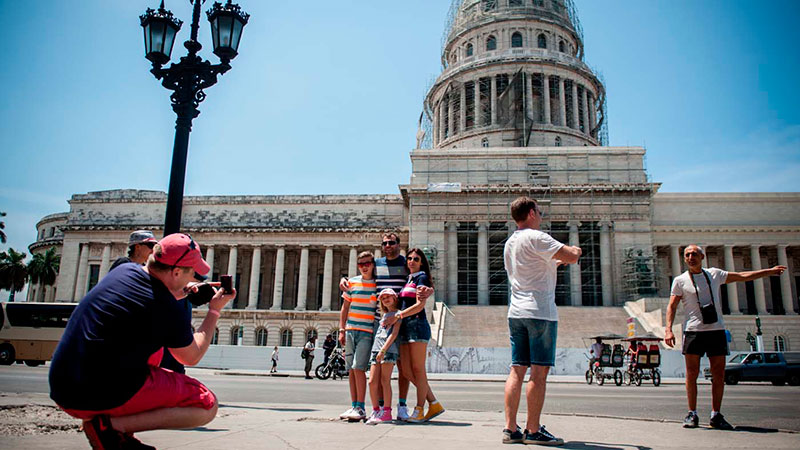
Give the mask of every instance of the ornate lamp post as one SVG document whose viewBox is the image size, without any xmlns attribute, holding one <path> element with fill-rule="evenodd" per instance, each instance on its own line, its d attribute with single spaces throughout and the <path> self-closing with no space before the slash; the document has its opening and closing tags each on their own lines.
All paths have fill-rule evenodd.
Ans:
<svg viewBox="0 0 800 450">
<path fill-rule="evenodd" d="M 203 46 L 197 41 L 201 5 L 206 0 L 189 0 L 193 7 L 190 39 L 183 43 L 189 54 L 167 68 L 161 67 L 169 61 L 175 38 L 182 24 L 170 11 L 165 9 L 163 0 L 157 10 L 149 8 L 139 19 L 144 31 L 145 56 L 152 64 L 151 72 L 165 87 L 173 92 L 170 97 L 173 109 L 177 116 L 164 231 L 164 236 L 180 231 L 182 206 L 189 138 L 192 122 L 199 114 L 198 105 L 207 97 L 203 90 L 216 84 L 218 76 L 231 69 L 230 61 L 237 56 L 242 31 L 250 16 L 229 0 L 224 5 L 216 1 L 206 13 L 211 26 L 214 53 L 222 62 L 214 65 L 196 55 Z"/>
</svg>

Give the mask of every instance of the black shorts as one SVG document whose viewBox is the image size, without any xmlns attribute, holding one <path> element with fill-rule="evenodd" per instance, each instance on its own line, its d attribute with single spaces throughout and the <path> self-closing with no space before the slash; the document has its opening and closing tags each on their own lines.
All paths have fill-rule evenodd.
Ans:
<svg viewBox="0 0 800 450">
<path fill-rule="evenodd" d="M 726 334 L 724 330 L 714 330 L 712 331 L 688 331 L 684 333 L 683 346 L 682 352 L 684 355 L 689 354 L 702 356 L 706 355 L 710 357 L 715 356 L 725 356 L 729 354 Z"/>
</svg>

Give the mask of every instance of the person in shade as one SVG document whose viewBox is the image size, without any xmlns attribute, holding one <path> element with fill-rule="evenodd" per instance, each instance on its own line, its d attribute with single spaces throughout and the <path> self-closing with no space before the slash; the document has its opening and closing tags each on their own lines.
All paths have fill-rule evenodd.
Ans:
<svg viewBox="0 0 800 450">
<path fill-rule="evenodd" d="M 144 265 L 153 251 L 154 245 L 158 242 L 150 230 L 137 230 L 130 234 L 129 239 L 127 255 L 116 259 L 109 268 L 109 272 L 122 264 L 133 262 L 140 265 Z"/>
<path fill-rule="evenodd" d="M 704 251 L 700 246 L 693 244 L 684 248 L 684 260 L 689 270 L 673 279 L 670 299 L 667 310 L 665 342 L 670 347 L 674 346 L 676 341 L 672 328 L 679 301 L 684 307 L 685 319 L 683 325 L 683 352 L 686 366 L 685 382 L 689 411 L 683 422 L 684 428 L 696 428 L 699 424 L 699 418 L 697 414 L 697 380 L 700 368 L 700 360 L 704 355 L 708 355 L 712 377 L 712 409 L 709 424 L 712 428 L 724 430 L 735 429 L 720 412 L 724 391 L 725 358 L 729 353 L 722 308 L 720 292 L 721 285 L 736 282 L 745 282 L 769 276 L 782 274 L 787 268 L 782 265 L 763 270 L 744 272 L 729 272 L 716 268 L 703 269 Z"/>
<path fill-rule="evenodd" d="M 561 445 L 565 442 L 551 434 L 539 421 L 546 394 L 546 382 L 550 367 L 554 366 L 556 349 L 558 317 L 555 301 L 555 291 L 558 265 L 576 263 L 582 253 L 580 248 L 562 244 L 540 230 L 542 213 L 534 199 L 521 196 L 511 203 L 511 215 L 518 228 L 507 240 L 504 249 L 504 263 L 511 292 L 508 314 L 508 318 L 511 346 L 511 368 L 505 387 L 505 409 L 506 427 L 503 431 L 502 442 L 547 445 Z M 531 373 L 526 391 L 527 409 L 527 418 L 525 430 L 521 431 L 516 421 L 523 381 L 529 368 Z"/>
<path fill-rule="evenodd" d="M 179 362 L 189 365 L 197 364 L 208 349 L 222 308 L 237 294 L 224 294 L 222 290 L 216 290 L 208 305 L 208 313 L 196 332 L 192 332 L 190 313 L 176 301 L 185 296 L 190 283 L 195 280 L 195 273 L 204 274 L 210 270 L 201 254 L 199 245 L 187 234 L 171 234 L 156 244 L 146 265 L 125 264 L 110 272 L 80 301 L 69 321 L 52 359 L 49 375 L 50 395 L 54 402 L 71 416 L 82 419 L 85 434 L 93 449 L 152 449 L 132 436 L 136 432 L 159 429 L 178 429 L 193 428 L 210 422 L 217 413 L 218 403 L 215 394 L 196 379 L 157 366 L 165 349 L 169 349 Z"/>
</svg>

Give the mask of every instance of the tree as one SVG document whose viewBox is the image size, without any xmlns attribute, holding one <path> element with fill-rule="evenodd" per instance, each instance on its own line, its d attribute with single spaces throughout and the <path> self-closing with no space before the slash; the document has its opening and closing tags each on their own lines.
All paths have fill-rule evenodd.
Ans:
<svg viewBox="0 0 800 450">
<path fill-rule="evenodd" d="M 5 223 L 2 221 L 0 221 L 0 243 L 6 243 L 7 241 L 7 237 L 4 231 L 3 230 L 5 227 Z M 6 212 L 0 212 L 0 217 L 4 217 L 6 216 Z"/>
<path fill-rule="evenodd" d="M 24 261 L 27 255 L 16 251 L 10 247 L 8 252 L 0 252 L 0 289 L 6 289 L 10 291 L 9 302 L 13 302 L 16 293 L 22 290 L 28 277 L 28 269 Z"/>
<path fill-rule="evenodd" d="M 28 265 L 28 275 L 31 283 L 35 284 L 40 283 L 44 286 L 50 286 L 55 283 L 60 267 L 60 256 L 56 255 L 55 248 L 51 248 L 44 253 L 34 254 L 31 261 Z"/>
</svg>

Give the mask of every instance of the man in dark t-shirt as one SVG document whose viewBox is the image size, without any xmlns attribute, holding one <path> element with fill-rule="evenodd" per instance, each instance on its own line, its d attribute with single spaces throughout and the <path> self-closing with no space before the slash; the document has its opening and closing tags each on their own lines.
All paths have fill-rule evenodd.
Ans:
<svg viewBox="0 0 800 450">
<path fill-rule="evenodd" d="M 213 393 L 194 378 L 157 367 L 166 347 L 180 363 L 193 365 L 200 361 L 207 350 L 213 336 L 220 310 L 236 295 L 217 291 L 210 302 L 207 316 L 196 333 L 192 333 L 190 313 L 176 300 L 185 296 L 196 273 L 203 275 L 210 269 L 203 259 L 198 245 L 187 234 L 171 234 L 157 244 L 145 267 L 132 264 L 125 264 L 110 272 L 81 301 L 71 316 L 51 363 L 49 378 L 52 399 L 70 415 L 84 420 L 84 430 L 93 448 L 149 448 L 132 438 L 134 432 L 158 429 L 193 428 L 207 423 L 215 417 L 218 403 Z"/>
</svg>

